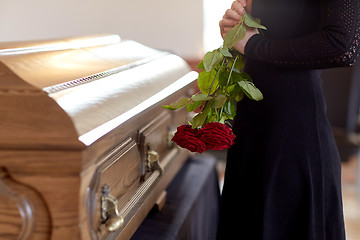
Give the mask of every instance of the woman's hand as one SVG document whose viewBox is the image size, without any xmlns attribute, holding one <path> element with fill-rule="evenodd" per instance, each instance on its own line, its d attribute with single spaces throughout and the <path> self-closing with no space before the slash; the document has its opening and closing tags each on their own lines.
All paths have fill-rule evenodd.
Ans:
<svg viewBox="0 0 360 240">
<path fill-rule="evenodd" d="M 237 24 L 241 19 L 245 12 L 246 2 L 246 0 L 237 0 L 232 3 L 231 9 L 228 9 L 225 13 L 222 20 L 219 22 L 220 30 L 222 38 L 225 38 L 227 32 L 235 26 L 237 25 Z M 253 28 L 246 27 L 247 30 L 244 38 L 237 43 L 235 44 L 234 48 L 240 52 L 240 53 L 244 54 L 245 45 L 252 36 L 259 33 L 257 29 Z"/>
</svg>

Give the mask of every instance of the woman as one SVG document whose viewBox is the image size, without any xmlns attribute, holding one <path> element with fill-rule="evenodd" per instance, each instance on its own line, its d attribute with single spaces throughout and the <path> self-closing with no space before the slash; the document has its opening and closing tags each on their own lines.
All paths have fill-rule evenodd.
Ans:
<svg viewBox="0 0 360 240">
<path fill-rule="evenodd" d="M 248 28 L 245 38 L 236 44 L 235 48 L 245 56 L 246 62 L 245 71 L 251 75 L 255 84 L 263 93 L 264 99 L 258 102 L 246 99 L 239 102 L 233 130 L 237 136 L 236 142 L 228 152 L 227 166 L 222 197 L 218 239 L 263 240 L 344 240 L 345 236 L 342 206 L 340 161 L 330 125 L 327 120 L 324 99 L 322 93 L 319 69 L 353 65 L 359 54 L 360 30 L 360 0 L 254 0 L 252 4 L 243 0 L 236 0 L 220 22 L 221 33 L 223 38 L 229 30 L 236 25 L 245 9 L 255 17 L 260 18 L 268 30 L 259 35 L 256 30 Z"/>
</svg>

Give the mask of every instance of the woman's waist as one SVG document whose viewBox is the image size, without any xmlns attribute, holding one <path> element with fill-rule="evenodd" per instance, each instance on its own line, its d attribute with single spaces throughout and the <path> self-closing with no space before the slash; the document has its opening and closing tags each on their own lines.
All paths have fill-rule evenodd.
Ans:
<svg viewBox="0 0 360 240">
<path fill-rule="evenodd" d="M 277 114 L 286 114 L 293 111 L 318 111 L 325 114 L 325 103 L 321 85 L 321 79 L 316 77 L 312 77 L 297 75 L 293 76 L 278 74 L 270 76 L 259 76 L 258 74 L 253 77 L 254 85 L 263 93 L 263 99 L 259 101 L 251 100 L 245 97 L 243 100 L 238 103 L 238 107 L 252 113 L 257 112 L 264 112 L 267 114 L 273 112 Z"/>
<path fill-rule="evenodd" d="M 322 91 L 321 86 L 322 85 L 320 75 L 318 70 L 296 70 L 276 68 L 268 68 L 246 68 L 245 70 L 251 77 L 256 87 L 262 91 L 264 95 L 272 98 L 275 97 L 274 101 L 275 100 L 280 97 L 292 97 L 294 94 L 299 95 L 322 95 Z"/>
</svg>

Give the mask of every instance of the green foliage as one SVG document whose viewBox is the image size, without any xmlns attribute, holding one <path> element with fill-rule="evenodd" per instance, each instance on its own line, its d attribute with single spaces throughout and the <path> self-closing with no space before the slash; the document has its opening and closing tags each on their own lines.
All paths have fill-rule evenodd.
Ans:
<svg viewBox="0 0 360 240">
<path fill-rule="evenodd" d="M 219 49 L 219 50 L 224 57 L 227 57 L 232 58 L 232 54 L 230 52 L 228 48 L 222 47 L 220 48 Z"/>
<path fill-rule="evenodd" d="M 253 100 L 254 100 L 258 101 L 263 99 L 263 96 L 259 89 L 257 89 L 253 83 L 248 81 L 241 81 L 238 83 L 245 94 L 248 97 Z"/>
<path fill-rule="evenodd" d="M 206 94 L 200 93 L 198 93 L 194 95 L 190 98 L 194 101 L 207 101 L 212 99 L 214 97 L 209 96 Z"/>
<path fill-rule="evenodd" d="M 245 24 L 249 27 L 261 29 L 266 30 L 268 29 L 264 26 L 260 24 L 260 19 L 253 18 L 253 17 L 245 12 L 244 18 Z"/>
<path fill-rule="evenodd" d="M 201 113 L 197 114 L 193 119 L 192 126 L 192 128 L 197 128 L 201 126 L 205 125 L 205 122 L 208 117 L 208 115 L 211 109 L 211 105 L 210 104 L 206 104 L 206 106 Z"/>
<path fill-rule="evenodd" d="M 225 94 L 220 93 L 218 94 L 214 97 L 212 102 L 213 102 L 212 106 L 215 108 L 219 108 L 223 107 L 223 106 L 227 100 L 227 96 L 223 95 Z"/>
<path fill-rule="evenodd" d="M 212 71 L 208 72 L 205 70 L 201 72 L 200 73 L 198 77 L 198 82 L 197 80 L 198 86 L 199 88 L 202 93 L 209 95 L 213 94 L 215 91 L 219 81 L 219 76 L 218 71 L 214 68 Z"/>
<path fill-rule="evenodd" d="M 229 49 L 233 47 L 234 45 L 242 39 L 244 38 L 246 32 L 246 28 L 244 25 L 244 23 L 242 19 L 236 26 L 230 30 L 229 30 L 224 39 L 224 47 Z"/>
<path fill-rule="evenodd" d="M 256 101 L 263 99 L 261 91 L 257 88 L 248 74 L 243 71 L 244 65 L 243 56 L 232 48 L 237 42 L 244 38 L 246 31 L 246 26 L 266 30 L 266 27 L 262 26 L 259 19 L 256 19 L 246 13 L 245 12 L 244 16 L 234 28 L 229 31 L 224 39 L 223 46 L 205 54 L 203 60 L 199 63 L 197 67 L 202 70 L 199 74 L 197 84 L 201 92 L 194 94 L 190 99 L 184 98 L 169 105 L 163 107 L 170 110 L 175 110 L 186 106 L 187 111 L 191 112 L 197 109 L 201 106 L 204 106 L 201 112 L 194 117 L 191 123 L 193 128 L 199 128 L 210 122 L 217 122 L 224 123 L 229 119 L 233 119 L 236 114 L 236 103 L 242 100 L 245 96 Z"/>
<path fill-rule="evenodd" d="M 203 59 L 203 64 L 206 71 L 209 72 L 213 70 L 217 64 L 221 62 L 223 60 L 224 56 L 220 51 L 220 49 L 217 49 L 211 52 L 206 53 Z"/>
<path fill-rule="evenodd" d="M 169 105 L 163 106 L 165 108 L 169 110 L 175 110 L 185 106 L 186 105 L 191 103 L 191 100 L 186 98 L 182 98 L 182 99 L 176 102 Z"/>
</svg>

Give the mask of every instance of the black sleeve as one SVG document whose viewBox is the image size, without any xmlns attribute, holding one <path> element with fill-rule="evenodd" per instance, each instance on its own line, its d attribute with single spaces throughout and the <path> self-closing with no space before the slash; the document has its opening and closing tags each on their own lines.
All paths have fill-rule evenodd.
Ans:
<svg viewBox="0 0 360 240">
<path fill-rule="evenodd" d="M 316 33 L 295 39 L 281 40 L 268 39 L 262 35 L 257 34 L 250 38 L 245 48 L 245 56 L 253 60 L 278 66 L 285 67 L 308 68 L 316 69 L 336 67 L 353 66 L 359 54 L 360 32 L 360 0 L 328 0 L 322 3 L 323 11 L 320 30 Z"/>
</svg>

